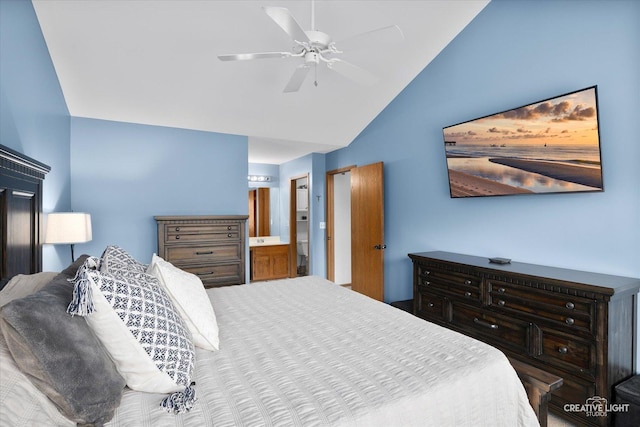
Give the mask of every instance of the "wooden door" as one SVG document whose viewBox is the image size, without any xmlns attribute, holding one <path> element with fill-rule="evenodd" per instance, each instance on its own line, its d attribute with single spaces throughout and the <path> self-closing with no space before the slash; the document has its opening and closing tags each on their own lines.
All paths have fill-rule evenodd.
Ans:
<svg viewBox="0 0 640 427">
<path fill-rule="evenodd" d="M 380 162 L 360 167 L 351 169 L 351 220 L 352 242 L 352 289 L 372 298 L 382 301 L 384 297 L 384 194 L 383 163 Z"/>
</svg>

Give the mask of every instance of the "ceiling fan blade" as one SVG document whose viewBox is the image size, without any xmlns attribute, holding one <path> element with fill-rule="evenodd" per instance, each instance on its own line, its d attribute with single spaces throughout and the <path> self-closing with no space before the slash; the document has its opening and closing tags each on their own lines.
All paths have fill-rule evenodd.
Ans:
<svg viewBox="0 0 640 427">
<path fill-rule="evenodd" d="M 298 66 L 291 77 L 284 90 L 285 93 L 294 92 L 298 91 L 306 77 L 311 67 L 305 64 L 301 64 L 303 65 Z"/>
<path fill-rule="evenodd" d="M 329 68 L 354 81 L 363 85 L 369 86 L 374 84 L 378 81 L 377 77 L 362 68 L 350 63 L 337 58 L 335 58 L 326 64 Z"/>
<path fill-rule="evenodd" d="M 365 48 L 374 48 L 381 44 L 392 42 L 400 41 L 404 40 L 404 35 L 400 28 L 396 25 L 392 25 L 351 36 L 336 42 L 335 43 L 336 48 L 343 51 Z"/>
<path fill-rule="evenodd" d="M 291 53 L 287 52 L 262 52 L 260 53 L 254 53 L 232 54 L 218 55 L 218 59 L 222 61 L 252 60 L 255 59 L 281 58 L 285 58 L 291 56 Z"/>
<path fill-rule="evenodd" d="M 294 40 L 300 42 L 310 42 L 309 38 L 303 29 L 291 14 L 288 9 L 280 7 L 263 7 L 265 13 L 270 17 Z"/>
</svg>

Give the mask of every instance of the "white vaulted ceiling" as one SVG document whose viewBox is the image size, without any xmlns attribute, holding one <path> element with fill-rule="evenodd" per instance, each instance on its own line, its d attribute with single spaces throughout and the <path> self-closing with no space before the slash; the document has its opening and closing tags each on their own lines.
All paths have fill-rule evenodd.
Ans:
<svg viewBox="0 0 640 427">
<path fill-rule="evenodd" d="M 371 72 L 380 79 L 374 86 L 361 86 L 322 66 L 317 67 L 317 87 L 313 85 L 314 76 L 312 71 L 298 93 L 281 92 L 300 60 L 296 58 L 225 62 L 216 59 L 219 54 L 271 51 L 290 51 L 292 40 L 262 11 L 264 6 L 287 7 L 305 30 L 311 29 L 311 1 L 124 0 L 33 0 L 34 6 L 71 115 L 82 117 L 244 135 L 249 136 L 249 162 L 278 164 L 312 152 L 328 152 L 348 145 L 388 104 L 489 2 L 484 0 L 315 1 L 315 28 L 339 40 L 352 35 L 395 24 L 401 28 L 406 40 L 345 53 L 342 58 Z"/>
</svg>

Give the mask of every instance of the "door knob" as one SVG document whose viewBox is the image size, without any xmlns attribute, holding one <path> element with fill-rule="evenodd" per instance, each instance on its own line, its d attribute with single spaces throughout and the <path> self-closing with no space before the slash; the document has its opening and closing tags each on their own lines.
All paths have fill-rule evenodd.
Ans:
<svg viewBox="0 0 640 427">
<path fill-rule="evenodd" d="M 384 244 L 382 245 L 375 245 L 374 248 L 378 250 L 386 249 L 386 245 Z"/>
</svg>

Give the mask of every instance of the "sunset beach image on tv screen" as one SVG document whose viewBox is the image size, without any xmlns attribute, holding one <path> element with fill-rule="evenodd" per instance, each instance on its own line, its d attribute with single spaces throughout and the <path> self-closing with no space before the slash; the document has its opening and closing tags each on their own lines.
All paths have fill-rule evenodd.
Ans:
<svg viewBox="0 0 640 427">
<path fill-rule="evenodd" d="M 451 197 L 495 196 L 520 194 L 603 191 L 598 125 L 597 98 L 597 87 L 588 88 L 499 113 L 443 128 Z"/>
</svg>

